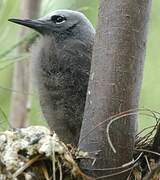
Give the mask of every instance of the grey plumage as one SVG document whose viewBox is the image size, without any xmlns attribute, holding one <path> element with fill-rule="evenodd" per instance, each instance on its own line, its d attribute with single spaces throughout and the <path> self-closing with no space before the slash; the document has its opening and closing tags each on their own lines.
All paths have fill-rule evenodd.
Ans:
<svg viewBox="0 0 160 180">
<path fill-rule="evenodd" d="M 36 30 L 42 34 L 41 38 L 36 43 L 32 49 L 32 57 L 34 64 L 34 73 L 37 81 L 40 103 L 44 116 L 48 123 L 50 128 L 56 131 L 59 136 L 64 142 L 69 143 L 77 144 L 79 136 L 84 110 L 87 89 L 90 69 L 92 50 L 95 32 L 91 24 L 85 16 L 81 13 L 69 10 L 57 10 L 46 16 L 37 20 L 26 20 L 10 19 L 10 21 L 30 27 Z"/>
</svg>

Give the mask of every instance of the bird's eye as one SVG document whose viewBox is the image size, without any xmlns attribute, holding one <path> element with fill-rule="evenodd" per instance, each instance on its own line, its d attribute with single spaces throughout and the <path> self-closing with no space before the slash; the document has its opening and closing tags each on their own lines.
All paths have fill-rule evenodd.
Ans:
<svg viewBox="0 0 160 180">
<path fill-rule="evenodd" d="M 60 24 L 66 21 L 66 18 L 63 16 L 62 16 L 55 15 L 51 17 L 51 19 L 54 23 L 59 24 Z"/>
</svg>

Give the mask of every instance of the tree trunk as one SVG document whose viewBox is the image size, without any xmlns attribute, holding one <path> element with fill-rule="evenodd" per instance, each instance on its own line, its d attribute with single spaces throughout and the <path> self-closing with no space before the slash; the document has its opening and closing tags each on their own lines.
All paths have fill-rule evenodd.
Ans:
<svg viewBox="0 0 160 180">
<path fill-rule="evenodd" d="M 109 130 L 110 134 L 110 139 L 116 151 L 116 154 L 111 147 L 111 145 L 107 139 L 108 135 L 106 132 L 106 128 L 110 121 L 109 120 L 96 128 L 96 126 L 112 116 L 130 109 L 138 108 L 139 99 L 143 70 L 146 45 L 147 29 L 148 22 L 151 4 L 151 0 L 138 0 L 134 1 L 130 0 L 101 0 L 100 5 L 98 23 L 92 62 L 88 91 L 84 116 L 79 144 L 79 148 L 90 153 L 90 156 L 94 157 L 97 160 L 93 163 L 87 160 L 83 161 L 81 165 L 88 169 L 99 168 L 108 168 L 121 166 L 131 161 L 133 152 L 136 129 L 136 115 L 132 116 L 124 117 L 114 122 Z M 95 176 L 105 175 L 109 173 L 118 172 L 116 171 L 108 171 L 103 174 L 104 171 L 95 171 Z M 127 175 L 123 174 L 118 176 L 112 176 L 112 179 L 124 180 Z M 92 129 L 95 129 L 91 133 L 87 133 Z"/>
<path fill-rule="evenodd" d="M 11 107 L 9 120 L 10 122 L 10 126 L 13 128 L 23 127 L 26 125 L 27 111 L 28 92 L 29 92 L 31 82 L 30 81 L 30 64 L 28 59 L 26 59 L 26 60 L 22 62 L 18 62 L 15 64 L 13 78 L 13 89 L 22 93 L 17 93 L 13 92 L 12 94 Z M 20 1 L 21 9 L 20 8 L 21 18 L 36 18 L 38 15 L 40 8 L 41 0 L 22 0 L 24 1 Z M 18 52 L 19 54 L 23 52 L 28 52 L 28 48 L 29 44 L 26 42 L 19 47 Z M 23 27 L 22 28 L 20 34 L 20 38 L 21 38 L 25 37 L 28 33 L 29 32 L 27 28 Z"/>
</svg>

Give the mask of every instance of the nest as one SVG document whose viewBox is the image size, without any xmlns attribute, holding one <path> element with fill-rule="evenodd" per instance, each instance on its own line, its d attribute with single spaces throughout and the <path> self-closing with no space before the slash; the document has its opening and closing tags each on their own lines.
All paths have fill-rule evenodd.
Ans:
<svg viewBox="0 0 160 180">
<path fill-rule="evenodd" d="M 56 179 L 60 180 L 64 179 L 71 180 L 89 180 L 93 179 L 82 172 L 78 165 L 79 159 L 88 158 L 88 153 L 83 152 L 78 150 L 70 145 L 66 145 L 61 141 L 59 139 L 55 133 L 42 126 L 30 126 L 32 127 L 25 128 L 2 132 L 0 134 L 0 180 L 19 180 L 23 179 L 28 180 L 56 180 Z M 137 134 L 134 152 L 134 160 L 120 167 L 115 167 L 114 169 L 116 173 L 109 174 L 107 173 L 108 169 L 106 167 L 106 174 L 108 174 L 105 178 L 110 177 L 126 172 L 130 172 L 127 180 L 160 180 L 160 166 L 159 162 L 160 158 L 160 132 L 159 113 L 151 111 L 149 111 L 150 113 L 146 115 L 155 119 L 155 125 L 144 129 Z M 113 118 L 108 125 L 108 129 L 114 121 L 128 115 L 123 113 L 119 118 Z M 135 115 L 135 112 L 130 112 Z"/>
<path fill-rule="evenodd" d="M 40 126 L 31 126 L 31 127 L 19 129 L 12 131 L 6 131 L 0 133 L 0 180 L 19 180 L 23 179 L 30 180 L 28 179 L 35 180 L 33 179 L 40 180 L 50 180 L 54 179 L 54 180 L 58 179 L 62 180 L 63 179 L 86 179 L 87 177 L 81 171 L 76 163 L 75 159 L 79 157 L 85 157 L 86 153 L 75 151 L 76 150 L 69 145 L 67 146 L 62 142 L 61 142 L 55 132 L 51 133 L 47 128 Z"/>
</svg>

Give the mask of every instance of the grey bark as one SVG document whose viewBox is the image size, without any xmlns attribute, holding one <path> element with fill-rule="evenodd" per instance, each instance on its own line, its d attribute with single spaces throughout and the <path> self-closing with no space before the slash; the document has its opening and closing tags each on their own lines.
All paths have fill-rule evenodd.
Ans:
<svg viewBox="0 0 160 180">
<path fill-rule="evenodd" d="M 16 93 L 14 92 L 12 93 L 11 106 L 9 121 L 12 128 L 24 127 L 26 125 L 27 113 L 27 108 L 28 94 L 30 87 L 30 64 L 28 59 L 24 60 L 26 61 L 18 62 L 16 63 L 14 68 L 13 79 L 13 85 L 12 85 L 14 90 L 21 92 L 22 93 Z M 21 18 L 36 18 L 38 15 L 40 8 L 41 0 L 21 0 L 20 3 L 20 14 Z M 19 47 L 18 52 L 19 54 L 23 52 L 23 53 L 28 51 L 28 46 L 29 46 L 27 42 L 25 42 Z M 22 28 L 20 32 L 20 38 L 21 38 L 25 37 L 28 33 L 29 32 L 27 28 L 23 27 Z"/>
<path fill-rule="evenodd" d="M 88 169 L 97 168 L 106 168 L 122 166 L 124 164 L 132 160 L 132 157 L 134 145 L 134 141 L 136 130 L 137 116 L 129 116 L 121 119 L 113 123 L 110 130 L 110 134 L 111 140 L 116 150 L 116 153 L 113 152 L 107 139 L 106 127 L 109 121 L 97 128 L 91 133 L 88 135 L 89 130 L 94 129 L 99 124 L 111 116 L 130 109 L 138 108 L 139 99 L 143 70 L 146 45 L 147 28 L 151 4 L 151 0 L 133 0 L 135 1 L 127 0 L 101 0 L 100 5 L 97 30 L 94 49 L 87 97 L 86 104 L 79 145 L 80 149 L 90 152 L 90 155 L 96 159 L 95 163 L 91 165 L 91 161 L 86 160 L 80 164 Z M 120 176 L 114 176 L 110 179 L 124 180 L 127 176 L 123 174 Z M 105 175 L 112 172 L 96 171 L 95 176 Z"/>
</svg>

